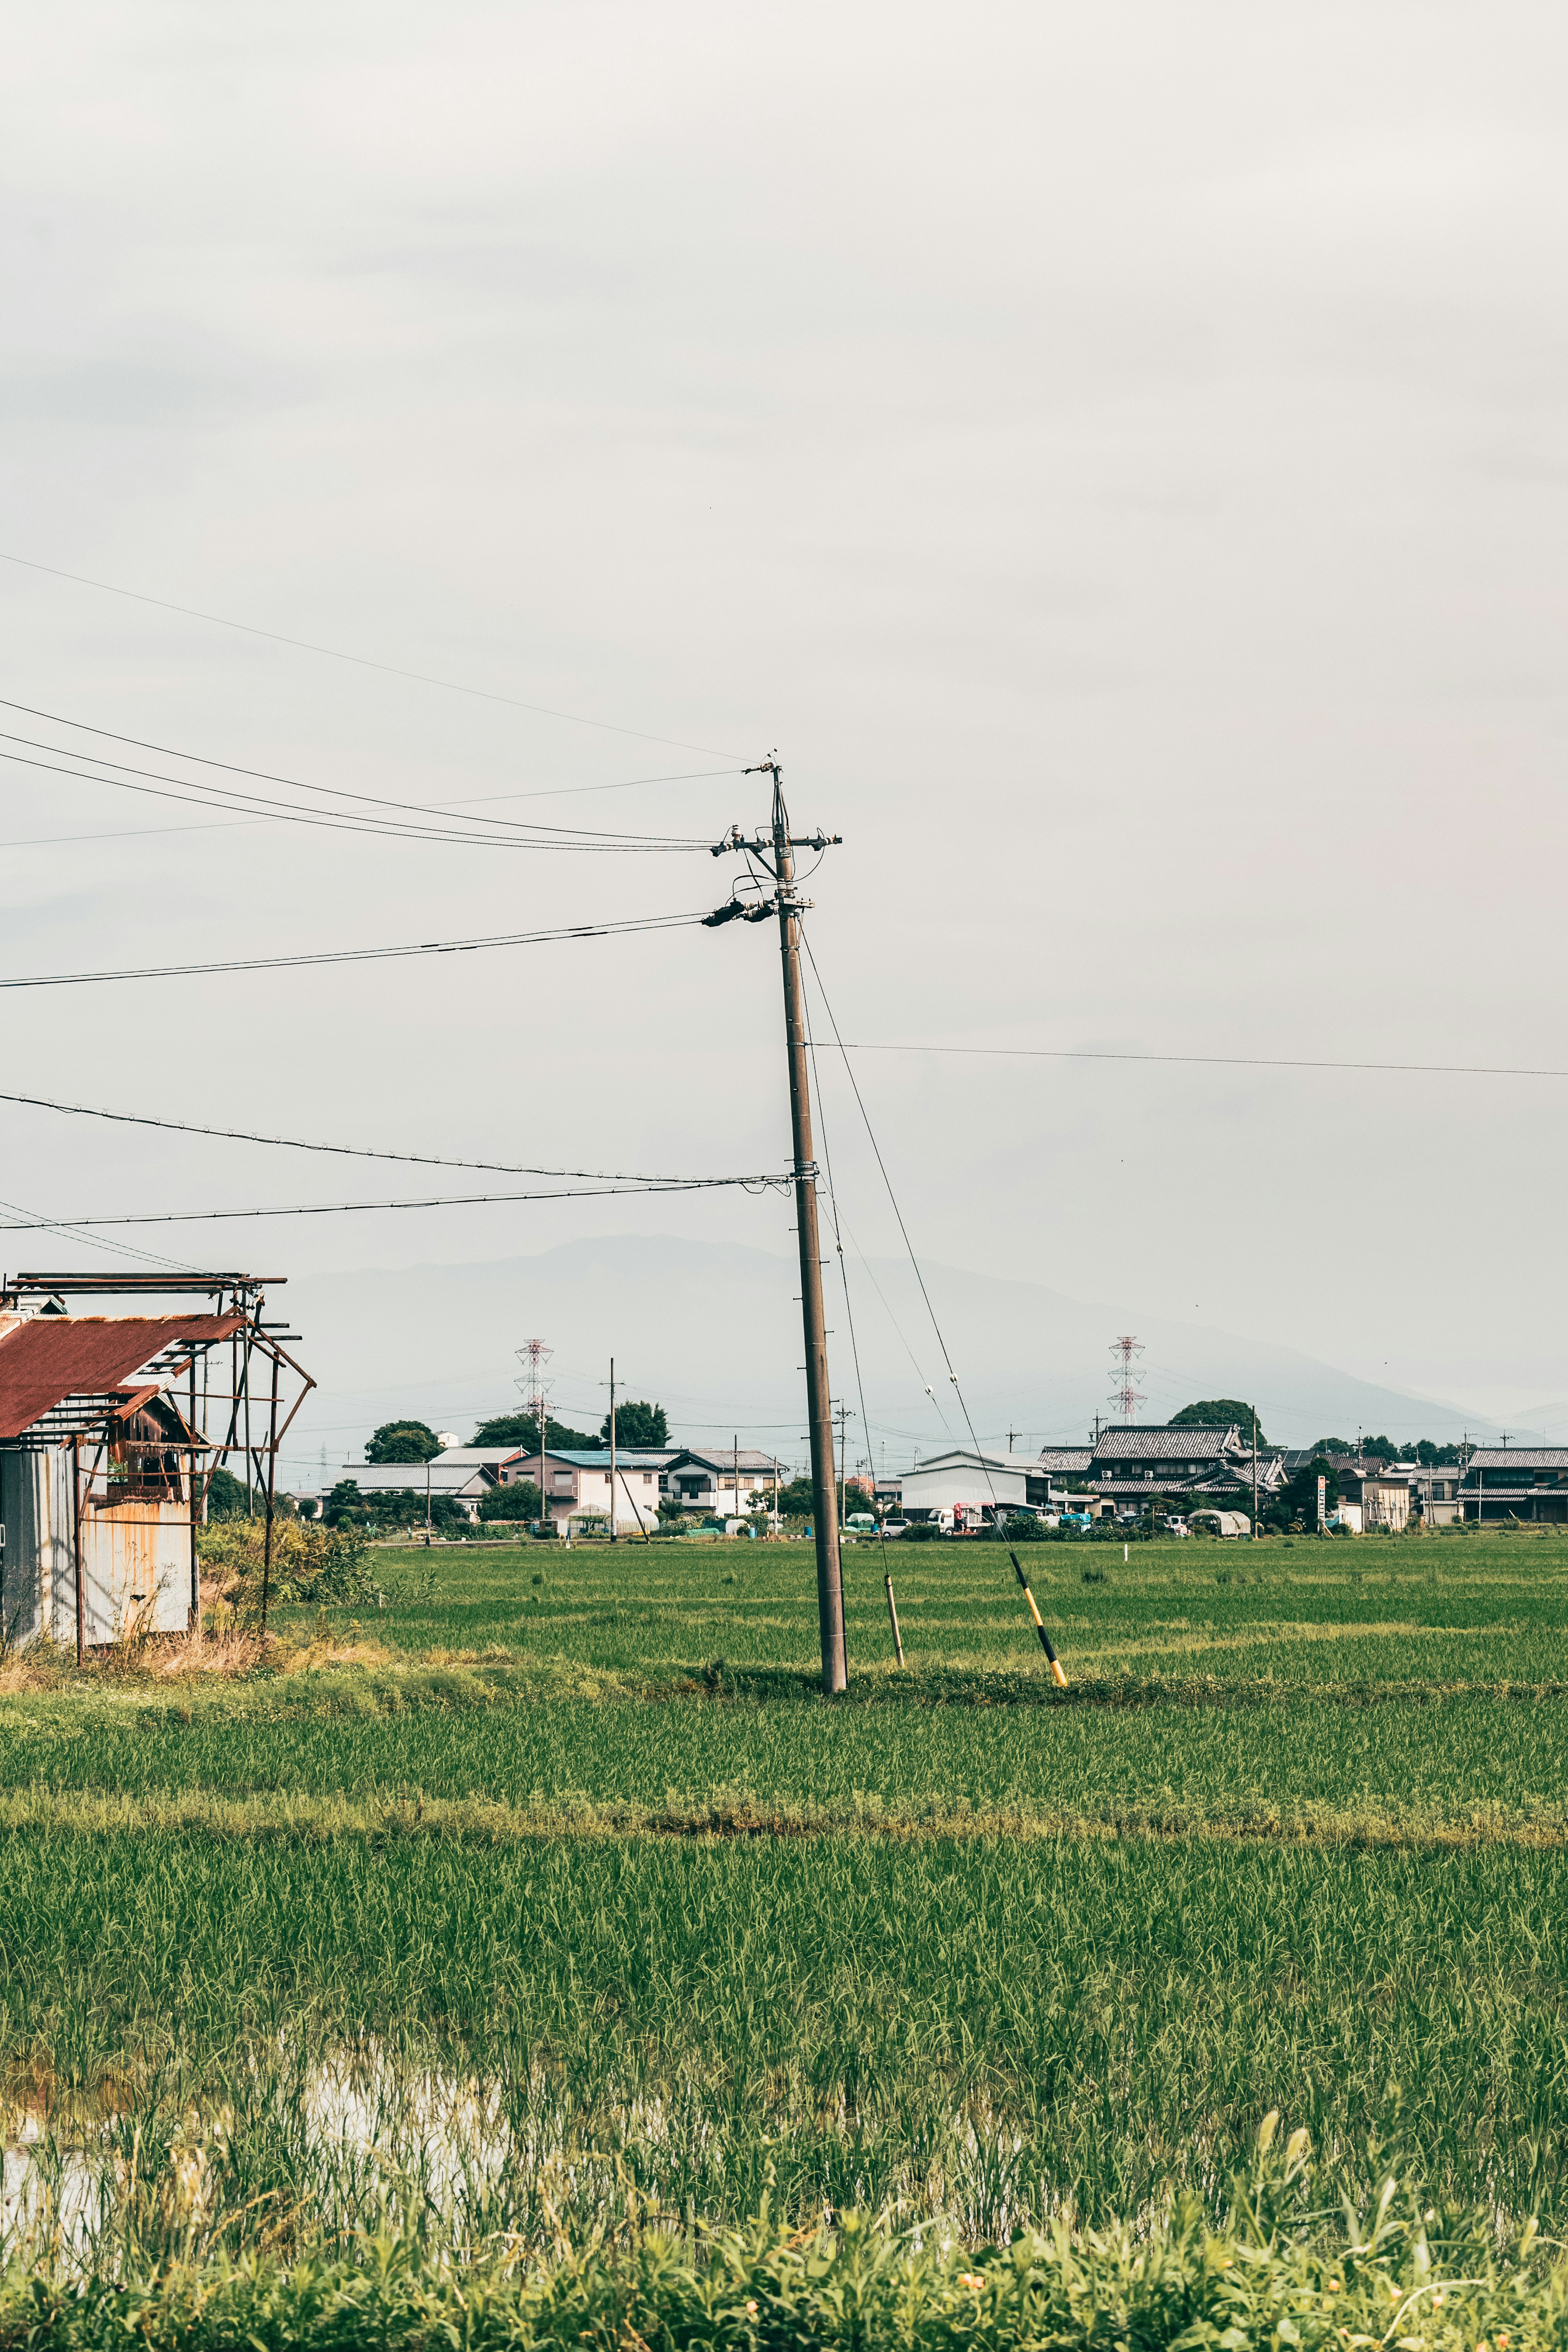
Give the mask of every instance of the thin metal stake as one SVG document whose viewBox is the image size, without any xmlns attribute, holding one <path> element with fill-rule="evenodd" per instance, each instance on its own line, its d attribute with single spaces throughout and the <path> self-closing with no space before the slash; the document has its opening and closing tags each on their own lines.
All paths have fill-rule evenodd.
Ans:
<svg viewBox="0 0 1568 2352">
<path fill-rule="evenodd" d="M 73 1546 L 75 1559 L 75 1602 L 77 1662 L 79 1668 L 84 1663 L 85 1636 L 79 1448 L 79 1438 L 72 1437 L 71 1444 L 73 1515 Z"/>
<path fill-rule="evenodd" d="M 269 1595 L 274 1518 L 275 1488 L 277 1445 L 277 1431 L 279 1366 L 277 1356 L 274 1354 L 272 1360 L 272 1373 L 269 1430 L 270 1441 L 267 1470 L 264 1551 L 264 1579 L 261 1607 L 261 1627 L 265 1634 Z"/>
<path fill-rule="evenodd" d="M 893 1581 L 890 1571 L 884 1570 L 884 1586 L 897 1663 L 901 1669 L 905 1665 L 904 1654 L 894 1597 Z"/>
</svg>

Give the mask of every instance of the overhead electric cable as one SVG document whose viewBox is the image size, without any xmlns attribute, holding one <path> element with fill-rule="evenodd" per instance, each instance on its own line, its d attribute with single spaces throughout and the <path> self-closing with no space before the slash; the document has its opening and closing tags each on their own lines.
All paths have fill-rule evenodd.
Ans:
<svg viewBox="0 0 1568 2352">
<path fill-rule="evenodd" d="M 716 1189 L 742 1189 L 756 1193 L 767 1189 L 789 1190 L 794 1182 L 793 1174 L 768 1174 L 631 1182 L 518 1192 L 308 1204 L 287 1204 L 256 1208 L 90 1216 L 73 1220 L 69 1231 L 126 1226 L 368 1213 L 384 1211 L 607 1197 L 633 1193 L 649 1194 L 682 1193 Z M 30 1220 L 19 1223 L 0 1220 L 0 1231 L 65 1230 L 53 1220 Z"/>
<path fill-rule="evenodd" d="M 457 796 L 437 803 L 408 803 L 387 797 L 311 782 L 183 751 L 146 739 L 140 739 L 1 697 L 0 709 L 16 711 L 69 730 L 221 772 L 375 806 L 429 814 L 433 808 L 461 808 L 466 797 L 489 801 L 531 796 L 526 793 Z M 1 730 L 0 739 L 69 757 L 89 759 L 97 766 L 123 769 L 128 773 L 142 775 L 152 772 L 90 753 Z M 550 833 L 580 832 L 581 828 L 536 825 L 528 821 L 497 820 L 511 828 Z M 634 782 L 694 781 L 690 775 L 630 780 Z M 643 839 L 615 828 L 611 837 Z M 706 774 L 733 775 L 743 772 L 732 768 Z M 464 820 L 479 824 L 488 820 Z"/>
<path fill-rule="evenodd" d="M 727 758 L 739 755 L 559 709 L 337 649 L 98 580 L 0 551 L 0 562 L 187 617 L 379 673 L 402 677 L 444 690 L 514 708 L 576 725 Z"/>
<path fill-rule="evenodd" d="M 1274 1057 L 990 1046 L 841 1041 L 841 1050 L 846 1054 L 863 1052 L 1052 1059 L 1208 1066 L 1293 1069 L 1374 1073 L 1568 1079 L 1568 1068 L 1343 1060 L 1322 1057 Z"/>
<path fill-rule="evenodd" d="M 346 1146 L 223 1129 L 161 1118 L 74 1104 L 17 1093 L 0 1093 L 0 1101 L 63 1114 L 246 1143 L 366 1160 L 489 1172 L 591 1180 L 596 1181 L 679 1181 L 684 1180 L 638 1171 L 610 1171 L 552 1168 Z"/>
<path fill-rule="evenodd" d="M 102 1242 L 85 1236 L 86 1245 L 120 1257 L 127 1257 L 163 1270 L 185 1273 L 193 1270 L 187 1264 L 148 1252 L 123 1242 Z M 36 1215 L 16 1204 L 0 1200 L 0 1208 L 9 1209 L 15 1217 L 30 1221 L 4 1228 L 9 1230 L 33 1230 L 51 1232 L 71 1239 L 78 1238 L 81 1231 L 77 1225 Z"/>
<path fill-rule="evenodd" d="M 331 951 L 308 951 L 268 957 L 45 975 L 0 977 L 0 990 L 179 977 L 347 964 L 431 955 L 460 953 L 570 940 L 631 935 L 700 926 L 705 919 L 700 913 L 643 918 L 473 939 Z"/>
<path fill-rule="evenodd" d="M 315 808 L 261 793 L 136 767 L 72 747 L 47 743 L 0 730 L 0 741 L 25 744 L 26 751 L 0 751 L 0 759 L 43 772 L 174 802 L 313 826 L 392 837 L 448 840 L 488 847 L 506 846 L 607 852 L 711 853 L 711 843 L 695 836 L 644 835 L 623 831 L 607 833 L 497 817 L 466 817 L 457 803 L 416 803 L 286 778 L 260 778 L 286 783 L 293 789 L 360 804 L 346 808 Z M 40 750 L 56 755 L 48 761 L 28 756 Z"/>
<path fill-rule="evenodd" d="M 711 846 L 694 838 L 614 839 L 585 836 L 559 841 L 512 831 L 464 833 L 441 821 L 410 824 L 344 812 L 313 811 L 252 796 L 175 788 L 181 780 L 140 784 L 80 767 L 62 766 L 14 752 L 0 751 L 0 760 L 48 773 L 188 805 L 263 815 L 268 820 L 347 833 L 359 837 L 434 842 L 486 848 L 537 848 L 602 854 L 687 854 Z"/>
</svg>

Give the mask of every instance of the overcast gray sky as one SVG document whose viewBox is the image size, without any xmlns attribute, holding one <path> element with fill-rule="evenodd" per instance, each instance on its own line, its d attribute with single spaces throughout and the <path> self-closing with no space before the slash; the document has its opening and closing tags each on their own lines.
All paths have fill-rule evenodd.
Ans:
<svg viewBox="0 0 1568 2352">
<path fill-rule="evenodd" d="M 326 659 L 0 562 L 1 693 L 57 715 L 297 778 L 423 800 L 524 793 L 735 767 L 778 745 L 796 818 L 845 835 L 813 881 L 812 940 L 846 1033 L 864 1042 L 1568 1067 L 1562 992 L 1568 24 L 1545 5 L 70 5 L 11 13 L 1 110 L 4 553 L 602 723 L 580 726 Z M 917 1243 L 939 1260 L 1113 1303 L 1118 1318 L 1199 1318 L 1323 1356 L 1364 1377 L 1501 1411 L 1568 1398 L 1561 1178 L 1568 1082 L 875 1055 L 862 1081 Z M 729 1171 L 784 1165 L 787 1123 L 773 934 L 735 928 L 393 966 L 10 996 L 6 1087 L 343 1140 L 590 1167 Z M 6 973 L 423 938 L 714 904 L 727 864 L 411 846 L 277 824 L 165 832 L 212 815 L 3 766 Z M 789 1248 L 787 1209 L 742 1196 L 344 1219 L 137 1237 L 172 1254 L 307 1269 L 497 1258 L 588 1234 L 653 1230 Z M 256 1150 L 179 1143 L 5 1108 L 5 1197 L 51 1214 L 376 1196 L 400 1181 Z M 758 779 L 713 776 L 495 806 L 504 814 L 706 835 L 765 813 Z M 840 1084 L 828 1077 L 829 1137 L 856 1238 L 884 1254 L 897 1239 Z M 4 1243 L 12 1265 L 61 1255 L 25 1235 Z"/>
</svg>

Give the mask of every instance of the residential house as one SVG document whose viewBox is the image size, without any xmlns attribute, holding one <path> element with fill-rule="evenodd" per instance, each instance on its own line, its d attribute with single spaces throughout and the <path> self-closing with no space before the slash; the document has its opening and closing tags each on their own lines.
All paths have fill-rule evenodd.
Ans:
<svg viewBox="0 0 1568 2352">
<path fill-rule="evenodd" d="M 420 1515 L 423 1514 L 426 1498 L 455 1501 L 471 1520 L 476 1518 L 480 1500 L 502 1480 L 503 1473 L 517 1455 L 517 1447 L 495 1448 L 450 1448 L 427 1462 L 368 1465 L 344 1464 L 340 1476 L 354 1483 L 363 1496 L 396 1494 L 407 1490 Z"/>
<path fill-rule="evenodd" d="M 1339 1508 L 1359 1510 L 1362 1531 L 1384 1530 L 1403 1532 L 1411 1517 L 1411 1465 L 1385 1462 L 1375 1457 L 1334 1456 L 1331 1458 L 1339 1481 Z"/>
<path fill-rule="evenodd" d="M 1123 1508 L 1163 1496 L 1220 1507 L 1245 1499 L 1249 1508 L 1255 1486 L 1252 1451 L 1237 1428 L 1113 1425 L 1102 1430 L 1084 1475 L 1099 1494 Z M 1256 1486 L 1260 1504 L 1281 1492 L 1286 1479 L 1280 1452 L 1260 1448 L 1256 1465 Z"/>
<path fill-rule="evenodd" d="M 1427 1526 L 1454 1524 L 1461 1516 L 1459 1495 L 1462 1469 L 1458 1464 L 1427 1466 L 1402 1462 L 1398 1466 L 1410 1475 L 1412 1507 Z"/>
<path fill-rule="evenodd" d="M 546 1516 L 563 1529 L 573 1519 L 591 1514 L 608 1521 L 611 1515 L 611 1455 L 608 1447 L 601 1449 L 548 1449 L 544 1456 Z M 645 1528 L 651 1533 L 656 1519 L 662 1473 L 672 1454 L 670 1448 L 642 1449 L 617 1447 L 614 1528 L 634 1533 Z M 537 1450 L 508 1467 L 508 1484 L 526 1478 L 538 1482 L 540 1457 Z"/>
<path fill-rule="evenodd" d="M 1516 1519 L 1534 1524 L 1568 1522 L 1568 1447 L 1488 1447 L 1476 1449 L 1469 1456 L 1458 1491 L 1463 1517 L 1469 1522 L 1498 1523 Z"/>
<path fill-rule="evenodd" d="M 789 1483 L 790 1471 L 779 1458 L 762 1450 L 720 1446 L 713 1449 L 681 1448 L 667 1458 L 662 1486 L 687 1510 L 715 1517 L 744 1517 L 754 1508 L 770 1507 L 774 1489 Z"/>
<path fill-rule="evenodd" d="M 1044 1446 L 1038 1457 L 1039 1465 L 1054 1483 L 1086 1478 L 1093 1451 L 1091 1445 L 1077 1446 Z"/>
</svg>

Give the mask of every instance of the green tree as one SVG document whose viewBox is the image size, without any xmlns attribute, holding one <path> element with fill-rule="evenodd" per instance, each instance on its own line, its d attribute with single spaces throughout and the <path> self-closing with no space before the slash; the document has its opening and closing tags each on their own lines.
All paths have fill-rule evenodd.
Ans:
<svg viewBox="0 0 1568 2352">
<path fill-rule="evenodd" d="M 1170 1417 L 1169 1427 L 1217 1427 L 1222 1429 L 1236 1425 L 1244 1442 L 1251 1444 L 1254 1407 L 1243 1401 L 1228 1398 L 1217 1398 L 1192 1403 Z M 1267 1442 L 1260 1419 L 1257 1431 L 1259 1445 L 1262 1447 Z"/>
<path fill-rule="evenodd" d="M 1398 1459 L 1399 1448 L 1385 1435 L 1377 1435 L 1363 1439 L 1361 1451 L 1364 1457 L 1391 1463 Z"/>
<path fill-rule="evenodd" d="M 812 1482 L 809 1476 L 800 1476 L 779 1488 L 778 1509 L 785 1517 L 810 1517 L 814 1508 Z"/>
<path fill-rule="evenodd" d="M 349 1478 L 338 1481 L 325 1498 L 321 1514 L 324 1524 L 329 1527 L 337 1527 L 365 1517 L 364 1498 L 355 1480 Z"/>
<path fill-rule="evenodd" d="M 1454 1444 L 1439 1445 L 1432 1441 L 1422 1439 L 1415 1448 L 1415 1459 L 1423 1467 L 1458 1466 L 1459 1448 Z"/>
<path fill-rule="evenodd" d="M 655 1402 L 629 1401 L 615 1407 L 615 1423 L 618 1445 L 632 1448 L 663 1448 L 668 1444 L 668 1424 L 664 1408 Z M 610 1441 L 610 1417 L 607 1412 L 601 1432 L 601 1444 L 607 1446 Z"/>
<path fill-rule="evenodd" d="M 473 1445 L 487 1447 L 517 1446 L 526 1452 L 531 1448 L 537 1453 L 539 1441 L 538 1416 L 514 1412 L 495 1416 L 480 1423 L 470 1442 Z M 592 1434 L 570 1428 L 546 1414 L 545 1426 L 547 1448 L 571 1451 L 599 1451 L 601 1441 Z"/>
<path fill-rule="evenodd" d="M 1315 1454 L 1351 1456 L 1354 1455 L 1355 1448 L 1349 1441 L 1336 1437 L 1323 1437 L 1314 1442 L 1312 1450 Z"/>
<path fill-rule="evenodd" d="M 1283 1528 L 1298 1517 L 1308 1530 L 1315 1529 L 1317 1523 L 1317 1481 L 1320 1475 L 1325 1480 L 1325 1511 L 1332 1513 L 1340 1498 L 1340 1479 L 1330 1456 L 1319 1450 L 1309 1462 L 1297 1471 L 1279 1496 L 1266 1507 L 1263 1515 L 1270 1524 Z"/>
<path fill-rule="evenodd" d="M 481 1521 L 531 1522 L 541 1517 L 541 1496 L 538 1485 L 531 1479 L 521 1479 L 510 1484 L 499 1485 L 486 1492 L 479 1503 L 478 1513 Z"/>
<path fill-rule="evenodd" d="M 253 1501 L 247 1502 L 246 1486 L 225 1469 L 219 1467 L 213 1472 L 207 1492 L 207 1510 L 210 1522 L 247 1517 L 255 1508 L 265 1515 L 265 1489 L 253 1489 Z"/>
<path fill-rule="evenodd" d="M 382 1425 L 373 1433 L 365 1448 L 366 1463 L 372 1465 L 422 1464 L 435 1457 L 442 1450 L 435 1433 L 423 1422 L 402 1420 Z"/>
</svg>

